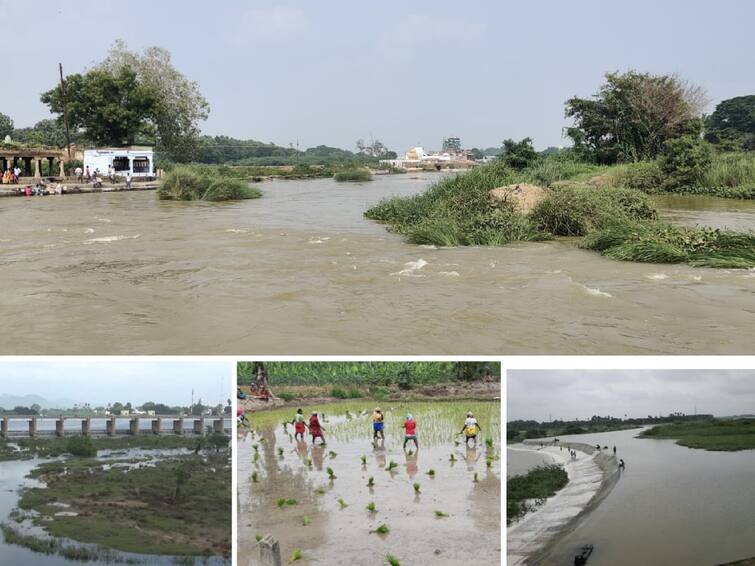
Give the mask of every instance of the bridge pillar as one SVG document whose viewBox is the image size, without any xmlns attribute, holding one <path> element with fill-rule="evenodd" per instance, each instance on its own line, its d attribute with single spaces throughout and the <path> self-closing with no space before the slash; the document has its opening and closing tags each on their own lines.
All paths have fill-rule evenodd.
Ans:
<svg viewBox="0 0 755 566">
<path fill-rule="evenodd" d="M 7 417 L 3 417 L 1 422 L 0 425 L 0 434 L 3 438 L 7 438 L 8 434 L 8 428 L 9 418 Z"/>
<path fill-rule="evenodd" d="M 268 535 L 259 541 L 258 546 L 259 560 L 260 566 L 281 566 L 281 555 L 278 541 Z"/>
<path fill-rule="evenodd" d="M 65 434 L 65 421 L 63 418 L 59 418 L 56 422 L 56 428 L 55 433 L 57 437 L 63 437 Z"/>
<path fill-rule="evenodd" d="M 114 436 L 116 432 L 116 421 L 115 417 L 112 417 L 106 421 L 106 434 L 109 436 Z"/>
<path fill-rule="evenodd" d="M 204 432 L 204 418 L 198 418 L 200 419 L 195 419 L 193 425 L 193 430 L 194 434 L 203 434 Z"/>
<path fill-rule="evenodd" d="M 29 421 L 29 436 L 33 438 L 35 438 L 37 434 L 37 417 L 32 417 Z"/>
<path fill-rule="evenodd" d="M 84 436 L 88 436 L 90 435 L 90 431 L 91 419 L 88 417 L 84 419 L 82 419 L 81 426 L 81 434 Z"/>
<path fill-rule="evenodd" d="M 179 419 L 175 419 L 173 422 L 173 432 L 176 434 L 183 434 L 183 420 L 184 419 L 180 418 Z"/>
<path fill-rule="evenodd" d="M 154 419 L 151 424 L 152 432 L 154 434 L 158 434 L 158 436 L 161 432 L 161 418 L 157 417 L 159 418 Z"/>
<path fill-rule="evenodd" d="M 131 435 L 138 435 L 139 433 L 139 419 L 137 418 L 132 418 L 130 421 L 129 431 Z"/>
<path fill-rule="evenodd" d="M 216 433 L 220 433 L 221 435 L 224 431 L 224 421 L 223 417 L 218 419 L 213 420 L 213 431 Z"/>
</svg>

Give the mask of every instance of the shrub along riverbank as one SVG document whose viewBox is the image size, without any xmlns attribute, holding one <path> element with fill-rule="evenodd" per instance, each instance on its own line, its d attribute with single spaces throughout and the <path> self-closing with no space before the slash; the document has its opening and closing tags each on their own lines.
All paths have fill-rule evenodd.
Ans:
<svg viewBox="0 0 755 566">
<path fill-rule="evenodd" d="M 691 448 L 696 448 L 714 451 L 733 451 L 755 449 L 755 419 L 745 419 L 725 420 L 714 419 L 701 422 L 673 423 L 656 426 L 641 433 L 639 437 L 658 439 L 675 439 L 677 444 Z"/>
<path fill-rule="evenodd" d="M 524 475 L 513 476 L 507 480 L 507 524 L 523 516 L 536 505 L 541 504 L 546 499 L 553 496 L 558 491 L 566 486 L 568 482 L 568 473 L 559 465 L 538 466 Z"/>
<path fill-rule="evenodd" d="M 387 224 L 389 229 L 406 236 L 410 242 L 443 246 L 476 245 L 502 245 L 510 242 L 547 240 L 557 236 L 580 236 L 582 247 L 596 251 L 612 259 L 661 263 L 687 263 L 694 266 L 745 268 L 755 267 L 755 232 L 740 233 L 702 228 L 683 228 L 659 222 L 652 202 L 635 177 L 629 183 L 628 166 L 609 168 L 582 163 L 562 156 L 544 158 L 521 170 L 511 169 L 503 159 L 461 174 L 441 180 L 424 193 L 409 197 L 397 197 L 380 202 L 365 213 L 366 217 Z M 491 189 L 526 183 L 537 184 L 545 189 L 544 197 L 529 211 L 523 211 L 515 198 L 494 198 Z"/>
<path fill-rule="evenodd" d="M 259 189 L 250 186 L 248 182 L 241 179 L 223 175 L 213 175 L 206 171 L 197 168 L 180 166 L 174 168 L 163 177 L 158 190 L 158 195 L 161 200 L 177 200 L 190 201 L 199 200 L 215 202 L 233 200 L 252 199 L 261 197 L 262 193 Z"/>
</svg>

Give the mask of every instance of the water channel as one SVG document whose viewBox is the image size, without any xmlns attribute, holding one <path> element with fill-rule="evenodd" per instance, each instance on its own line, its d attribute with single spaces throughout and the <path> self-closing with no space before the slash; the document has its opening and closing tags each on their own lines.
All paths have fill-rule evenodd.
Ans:
<svg viewBox="0 0 755 566">
<path fill-rule="evenodd" d="M 311 355 L 318 354 L 716 354 L 749 353 L 755 338 L 755 271 L 617 262 L 580 249 L 570 240 L 516 244 L 498 248 L 438 249 L 413 245 L 362 216 L 364 210 L 384 197 L 423 192 L 440 173 L 378 176 L 368 184 L 337 183 L 330 179 L 264 182 L 262 199 L 222 204 L 159 202 L 154 192 L 112 193 L 5 199 L 0 200 L 0 270 L 2 274 L 0 354 L 230 354 L 244 352 Z M 744 229 L 755 227 L 755 202 L 691 197 L 658 198 L 664 217 L 685 223 Z"/>
</svg>

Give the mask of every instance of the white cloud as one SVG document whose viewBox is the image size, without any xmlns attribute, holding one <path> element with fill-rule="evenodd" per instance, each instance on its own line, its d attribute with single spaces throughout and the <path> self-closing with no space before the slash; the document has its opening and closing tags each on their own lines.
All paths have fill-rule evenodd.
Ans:
<svg viewBox="0 0 755 566">
<path fill-rule="evenodd" d="M 237 44 L 270 43 L 281 42 L 297 35 L 306 30 L 309 23 L 306 15 L 301 9 L 282 6 L 276 6 L 268 8 L 258 8 L 249 10 L 240 16 L 233 39 Z"/>
</svg>

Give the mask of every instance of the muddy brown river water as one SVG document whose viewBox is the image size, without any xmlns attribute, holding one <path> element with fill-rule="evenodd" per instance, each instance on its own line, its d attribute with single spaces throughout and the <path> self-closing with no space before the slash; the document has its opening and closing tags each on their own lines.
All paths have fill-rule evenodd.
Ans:
<svg viewBox="0 0 755 566">
<path fill-rule="evenodd" d="M 437 249 L 411 245 L 361 215 L 365 209 L 385 196 L 421 193 L 440 175 L 438 174 L 379 176 L 367 184 L 336 183 L 330 179 L 263 183 L 263 199 L 221 204 L 160 202 L 153 192 L 115 193 L 1 199 L 0 204 L 0 273 L 1 354 L 383 354 L 747 354 L 755 338 L 755 272 L 616 262 L 576 248 L 572 241 L 516 244 L 500 248 Z M 747 228 L 755 227 L 755 202 L 684 198 L 662 203 L 665 215 L 684 223 Z"/>
</svg>

